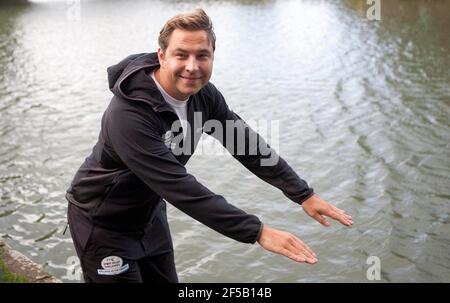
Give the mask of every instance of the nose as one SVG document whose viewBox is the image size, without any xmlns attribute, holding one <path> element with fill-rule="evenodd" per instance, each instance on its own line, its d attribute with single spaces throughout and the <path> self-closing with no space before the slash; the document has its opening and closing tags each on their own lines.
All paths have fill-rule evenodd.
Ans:
<svg viewBox="0 0 450 303">
<path fill-rule="evenodd" d="M 198 64 L 196 59 L 195 56 L 190 56 L 187 63 L 186 64 L 186 68 L 185 66 L 186 71 L 190 73 L 194 72 L 198 70 Z"/>
</svg>

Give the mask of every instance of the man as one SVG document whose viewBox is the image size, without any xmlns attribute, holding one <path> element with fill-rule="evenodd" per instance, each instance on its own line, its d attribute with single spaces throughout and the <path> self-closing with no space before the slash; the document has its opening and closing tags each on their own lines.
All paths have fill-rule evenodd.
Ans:
<svg viewBox="0 0 450 303">
<path fill-rule="evenodd" d="M 202 9 L 175 16 L 166 23 L 160 33 L 158 53 L 132 55 L 108 69 L 109 86 L 114 95 L 102 118 L 100 136 L 91 154 L 78 170 L 66 195 L 69 202 L 68 222 L 86 282 L 177 282 L 172 242 L 166 215 L 166 201 L 200 222 L 228 237 L 244 243 L 258 243 L 265 249 L 288 257 L 295 261 L 313 264 L 317 262 L 316 256 L 310 248 L 294 235 L 271 228 L 253 215 L 248 214 L 228 203 L 222 196 L 214 194 L 187 172 L 184 166 L 198 143 L 199 136 L 203 131 L 214 136 L 249 170 L 263 180 L 280 189 L 289 199 L 301 205 L 306 212 L 325 226 L 330 226 L 323 216 L 328 216 L 348 226 L 352 225 L 352 217 L 315 195 L 313 191 L 263 139 L 246 125 L 238 115 L 230 111 L 222 95 L 209 80 L 212 72 L 215 46 L 215 37 L 210 19 Z M 244 138 L 244 148 L 231 133 Z M 215 121 L 217 127 L 206 127 L 210 121 Z M 256 146 L 251 146 L 250 142 L 257 142 Z"/>
</svg>

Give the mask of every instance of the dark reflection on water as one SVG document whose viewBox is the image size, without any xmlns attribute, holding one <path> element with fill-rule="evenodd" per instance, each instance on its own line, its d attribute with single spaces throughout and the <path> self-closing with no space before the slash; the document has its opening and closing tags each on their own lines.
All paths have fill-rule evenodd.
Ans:
<svg viewBox="0 0 450 303">
<path fill-rule="evenodd" d="M 184 1 L 82 1 L 80 22 L 67 21 L 67 2 L 32 3 L 24 6 L 0 5 L 0 234 L 9 244 L 46 266 L 47 270 L 66 281 L 71 281 L 69 257 L 75 254 L 68 233 L 63 237 L 66 207 L 64 193 L 75 171 L 90 151 L 97 137 L 100 117 L 109 100 L 105 69 L 130 53 L 155 50 L 158 31 L 167 18 L 180 11 L 203 6 L 213 19 L 218 37 L 213 81 L 223 92 L 231 107 L 247 120 L 277 120 L 280 126 L 279 149 L 282 156 L 325 198 L 352 213 L 356 224 L 351 230 L 336 226 L 326 229 L 313 222 L 276 190 L 267 186 L 227 156 L 195 155 L 187 167 L 199 180 L 234 204 L 258 216 L 266 223 L 295 233 L 311 246 L 320 258 L 316 266 L 297 265 L 286 259 L 264 252 L 259 247 L 240 244 L 220 236 L 171 207 L 169 213 L 180 280 L 188 282 L 222 281 L 260 282 L 347 281 L 366 282 L 367 257 L 380 257 L 382 281 L 407 282 L 449 281 L 450 275 L 450 181 L 450 1 L 382 1 L 381 21 L 367 21 L 367 1 L 237 1 Z"/>
</svg>

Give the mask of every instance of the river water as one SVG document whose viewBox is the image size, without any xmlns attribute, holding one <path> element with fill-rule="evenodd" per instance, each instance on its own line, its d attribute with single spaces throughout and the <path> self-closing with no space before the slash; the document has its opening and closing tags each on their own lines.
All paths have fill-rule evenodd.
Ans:
<svg viewBox="0 0 450 303">
<path fill-rule="evenodd" d="M 77 261 L 69 233 L 63 234 L 67 204 L 64 195 L 74 173 L 96 142 L 101 116 L 111 97 L 106 80 L 106 68 L 130 54 L 156 51 L 158 33 L 164 22 L 174 14 L 202 6 L 212 18 L 218 38 L 212 81 L 223 93 L 232 109 L 246 120 L 266 121 L 280 125 L 276 145 L 282 157 L 324 198 L 353 215 L 355 225 L 350 229 L 335 223 L 326 229 L 306 215 L 299 206 L 286 199 L 281 192 L 253 176 L 228 155 L 194 155 L 187 167 L 197 179 L 233 204 L 260 217 L 268 225 L 297 234 L 318 254 L 319 262 L 315 265 L 298 264 L 253 245 L 238 243 L 211 230 L 169 205 L 168 209 L 180 282 L 370 282 L 373 266 L 380 265 L 380 282 L 450 282 L 450 1 L 381 1 L 380 20 L 369 20 L 366 13 L 369 7 L 364 0 L 320 1 L 228 1 L 41 1 L 23 5 L 0 5 L 0 236 L 10 245 L 44 266 L 47 271 L 66 282 L 79 282 Z"/>
</svg>

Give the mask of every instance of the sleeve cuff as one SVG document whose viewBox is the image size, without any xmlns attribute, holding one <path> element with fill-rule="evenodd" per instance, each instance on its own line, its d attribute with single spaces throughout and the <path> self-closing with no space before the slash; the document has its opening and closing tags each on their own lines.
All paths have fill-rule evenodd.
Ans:
<svg viewBox="0 0 450 303">
<path fill-rule="evenodd" d="M 255 239 L 252 243 L 253 244 L 255 244 L 260 238 L 263 228 L 263 224 L 264 225 L 261 221 L 260 225 L 259 230 Z"/>
<path fill-rule="evenodd" d="M 310 192 L 299 200 L 297 203 L 301 205 L 302 203 L 311 197 L 315 194 L 313 189 L 311 188 Z"/>
</svg>

